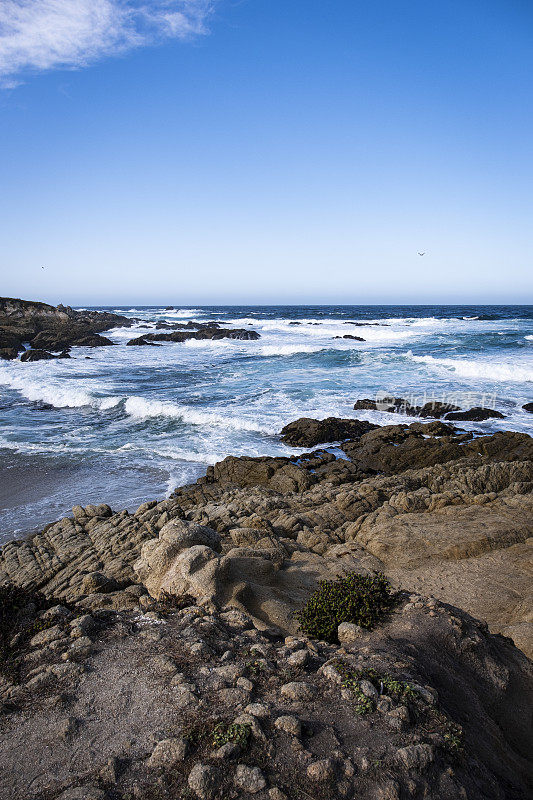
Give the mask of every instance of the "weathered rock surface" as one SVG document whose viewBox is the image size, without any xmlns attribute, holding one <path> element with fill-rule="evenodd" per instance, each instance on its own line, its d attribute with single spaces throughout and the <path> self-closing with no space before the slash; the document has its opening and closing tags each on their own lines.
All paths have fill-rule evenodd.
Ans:
<svg viewBox="0 0 533 800">
<path fill-rule="evenodd" d="M 87 618 L 57 606 L 41 612 L 31 605 L 19 610 L 27 630 L 46 623 L 48 639 L 30 640 L 21 633 L 10 651 L 18 680 L 0 677 L 1 800 L 61 800 L 157 800 L 162 797 L 179 797 L 292 800 L 303 797 L 344 798 L 424 797 L 428 800 L 510 800 L 526 800 L 533 788 L 531 762 L 533 735 L 527 710 L 533 703 L 533 665 L 507 639 L 489 634 L 485 626 L 458 609 L 417 594 L 405 595 L 385 626 L 365 633 L 364 642 L 337 646 L 293 636 L 284 639 L 271 631 L 263 633 L 246 614 L 234 611 L 208 612 L 194 605 L 178 610 L 161 604 L 147 616 L 137 611 L 97 612 L 85 622 L 87 646 L 80 647 L 74 632 Z M 296 666 L 294 654 L 305 653 Z"/>
<path fill-rule="evenodd" d="M 396 474 L 410 468 L 420 468 L 463 458 L 477 457 L 483 460 L 533 459 L 533 439 L 526 434 L 502 431 L 492 435 L 473 439 L 471 433 L 456 433 L 452 427 L 440 422 L 426 424 L 416 423 L 408 425 L 384 426 L 361 436 L 357 441 L 345 443 L 341 446 L 351 461 L 361 470 L 372 470 L 389 474 Z"/>
</svg>

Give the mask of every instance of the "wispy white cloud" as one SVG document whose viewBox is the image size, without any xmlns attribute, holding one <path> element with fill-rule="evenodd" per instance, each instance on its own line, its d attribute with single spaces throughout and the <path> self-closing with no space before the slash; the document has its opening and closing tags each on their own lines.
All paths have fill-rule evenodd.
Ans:
<svg viewBox="0 0 533 800">
<path fill-rule="evenodd" d="M 14 86 L 25 73 L 60 68 L 78 68 L 86 66 L 104 57 L 120 54 L 130 49 L 172 38 L 183 39 L 206 33 L 206 21 L 216 0 L 0 0 L 0 83 L 5 87 Z"/>
</svg>

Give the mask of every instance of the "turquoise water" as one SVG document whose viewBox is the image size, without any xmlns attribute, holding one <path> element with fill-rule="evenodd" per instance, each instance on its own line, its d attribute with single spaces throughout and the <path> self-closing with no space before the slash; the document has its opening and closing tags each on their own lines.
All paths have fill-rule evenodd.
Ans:
<svg viewBox="0 0 533 800">
<path fill-rule="evenodd" d="M 401 419 L 377 412 L 353 412 L 354 401 L 383 392 L 408 397 L 413 402 L 436 398 L 466 406 L 485 404 L 504 412 L 506 419 L 469 426 L 478 430 L 513 429 L 533 433 L 533 416 L 521 410 L 522 403 L 533 401 L 533 307 L 370 306 L 234 307 L 162 308 L 155 307 L 115 308 L 118 312 L 147 321 L 106 334 L 119 345 L 112 348 L 73 348 L 71 359 L 30 363 L 0 362 L 0 463 L 4 480 L 0 495 L 0 542 L 36 529 L 66 513 L 74 503 L 107 502 L 116 508 L 133 507 L 146 499 L 163 497 L 177 486 L 195 480 L 209 465 L 229 454 L 269 455 L 299 452 L 281 444 L 276 434 L 284 424 L 300 416 L 346 416 L 387 423 Z M 144 348 L 126 347 L 127 340 L 154 329 L 144 325 L 163 320 L 174 322 L 218 320 L 260 332 L 259 341 L 191 341 Z M 365 342 L 334 338 L 347 334 L 364 337 Z"/>
</svg>

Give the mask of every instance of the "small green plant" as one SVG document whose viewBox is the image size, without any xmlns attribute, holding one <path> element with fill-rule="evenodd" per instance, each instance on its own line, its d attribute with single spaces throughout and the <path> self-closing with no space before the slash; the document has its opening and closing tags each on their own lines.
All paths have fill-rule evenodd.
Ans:
<svg viewBox="0 0 533 800">
<path fill-rule="evenodd" d="M 367 697 L 362 691 L 359 685 L 359 681 L 361 680 L 361 676 L 357 670 L 352 670 L 345 664 L 339 661 L 334 665 L 341 678 L 341 683 L 342 687 L 349 690 L 353 695 L 355 703 L 354 709 L 357 714 L 362 716 L 372 712 L 374 709 L 374 704 L 371 698 Z"/>
<path fill-rule="evenodd" d="M 245 663 L 245 668 L 249 674 L 253 676 L 258 675 L 265 670 L 264 663 L 260 660 L 251 660 Z"/>
<path fill-rule="evenodd" d="M 383 692 L 396 700 L 404 702 L 417 700 L 419 696 L 417 693 L 408 683 L 394 679 L 388 676 L 384 676 L 381 680 L 383 687 Z"/>
<path fill-rule="evenodd" d="M 242 749 L 246 749 L 251 733 L 250 725 L 235 723 L 229 724 L 223 723 L 219 723 L 214 728 L 212 740 L 214 747 L 220 747 L 228 743 L 233 743 L 239 745 Z"/>
<path fill-rule="evenodd" d="M 443 734 L 445 742 L 445 747 L 450 753 L 457 754 L 462 751 L 464 745 L 462 735 L 448 731 Z"/>
<path fill-rule="evenodd" d="M 311 596 L 306 604 L 296 616 L 302 631 L 308 636 L 333 643 L 338 642 L 337 633 L 338 625 L 344 622 L 353 623 L 369 630 L 385 619 L 397 602 L 397 594 L 392 591 L 389 581 L 380 573 L 370 576 L 353 572 L 341 579 L 321 582 L 317 591 Z"/>
</svg>

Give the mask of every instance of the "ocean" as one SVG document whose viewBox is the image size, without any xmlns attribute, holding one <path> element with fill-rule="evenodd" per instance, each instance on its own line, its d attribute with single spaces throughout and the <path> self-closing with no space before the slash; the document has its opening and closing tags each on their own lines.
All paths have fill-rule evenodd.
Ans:
<svg viewBox="0 0 533 800">
<path fill-rule="evenodd" d="M 414 420 L 381 412 L 354 412 L 355 400 L 387 394 L 408 398 L 413 404 L 438 399 L 467 408 L 478 405 L 491 406 L 505 414 L 505 419 L 461 424 L 463 428 L 490 433 L 502 429 L 533 433 L 533 416 L 520 407 L 533 399 L 533 306 L 223 306 L 166 308 L 138 306 L 105 308 L 140 320 L 131 328 L 119 328 L 105 334 L 119 346 L 98 348 L 72 348 L 71 359 L 27 363 L 0 361 L 0 543 L 23 536 L 68 513 L 73 505 L 106 502 L 115 510 L 136 508 L 142 501 L 161 498 L 205 473 L 206 467 L 230 455 L 286 455 L 300 452 L 281 443 L 277 435 L 284 425 L 299 417 L 348 416 L 385 424 Z M 127 347 L 127 340 L 153 330 L 145 322 L 217 321 L 258 331 L 257 341 L 211 340 L 164 343 L 158 347 Z M 347 334 L 361 337 L 366 341 L 340 338 Z"/>
</svg>

